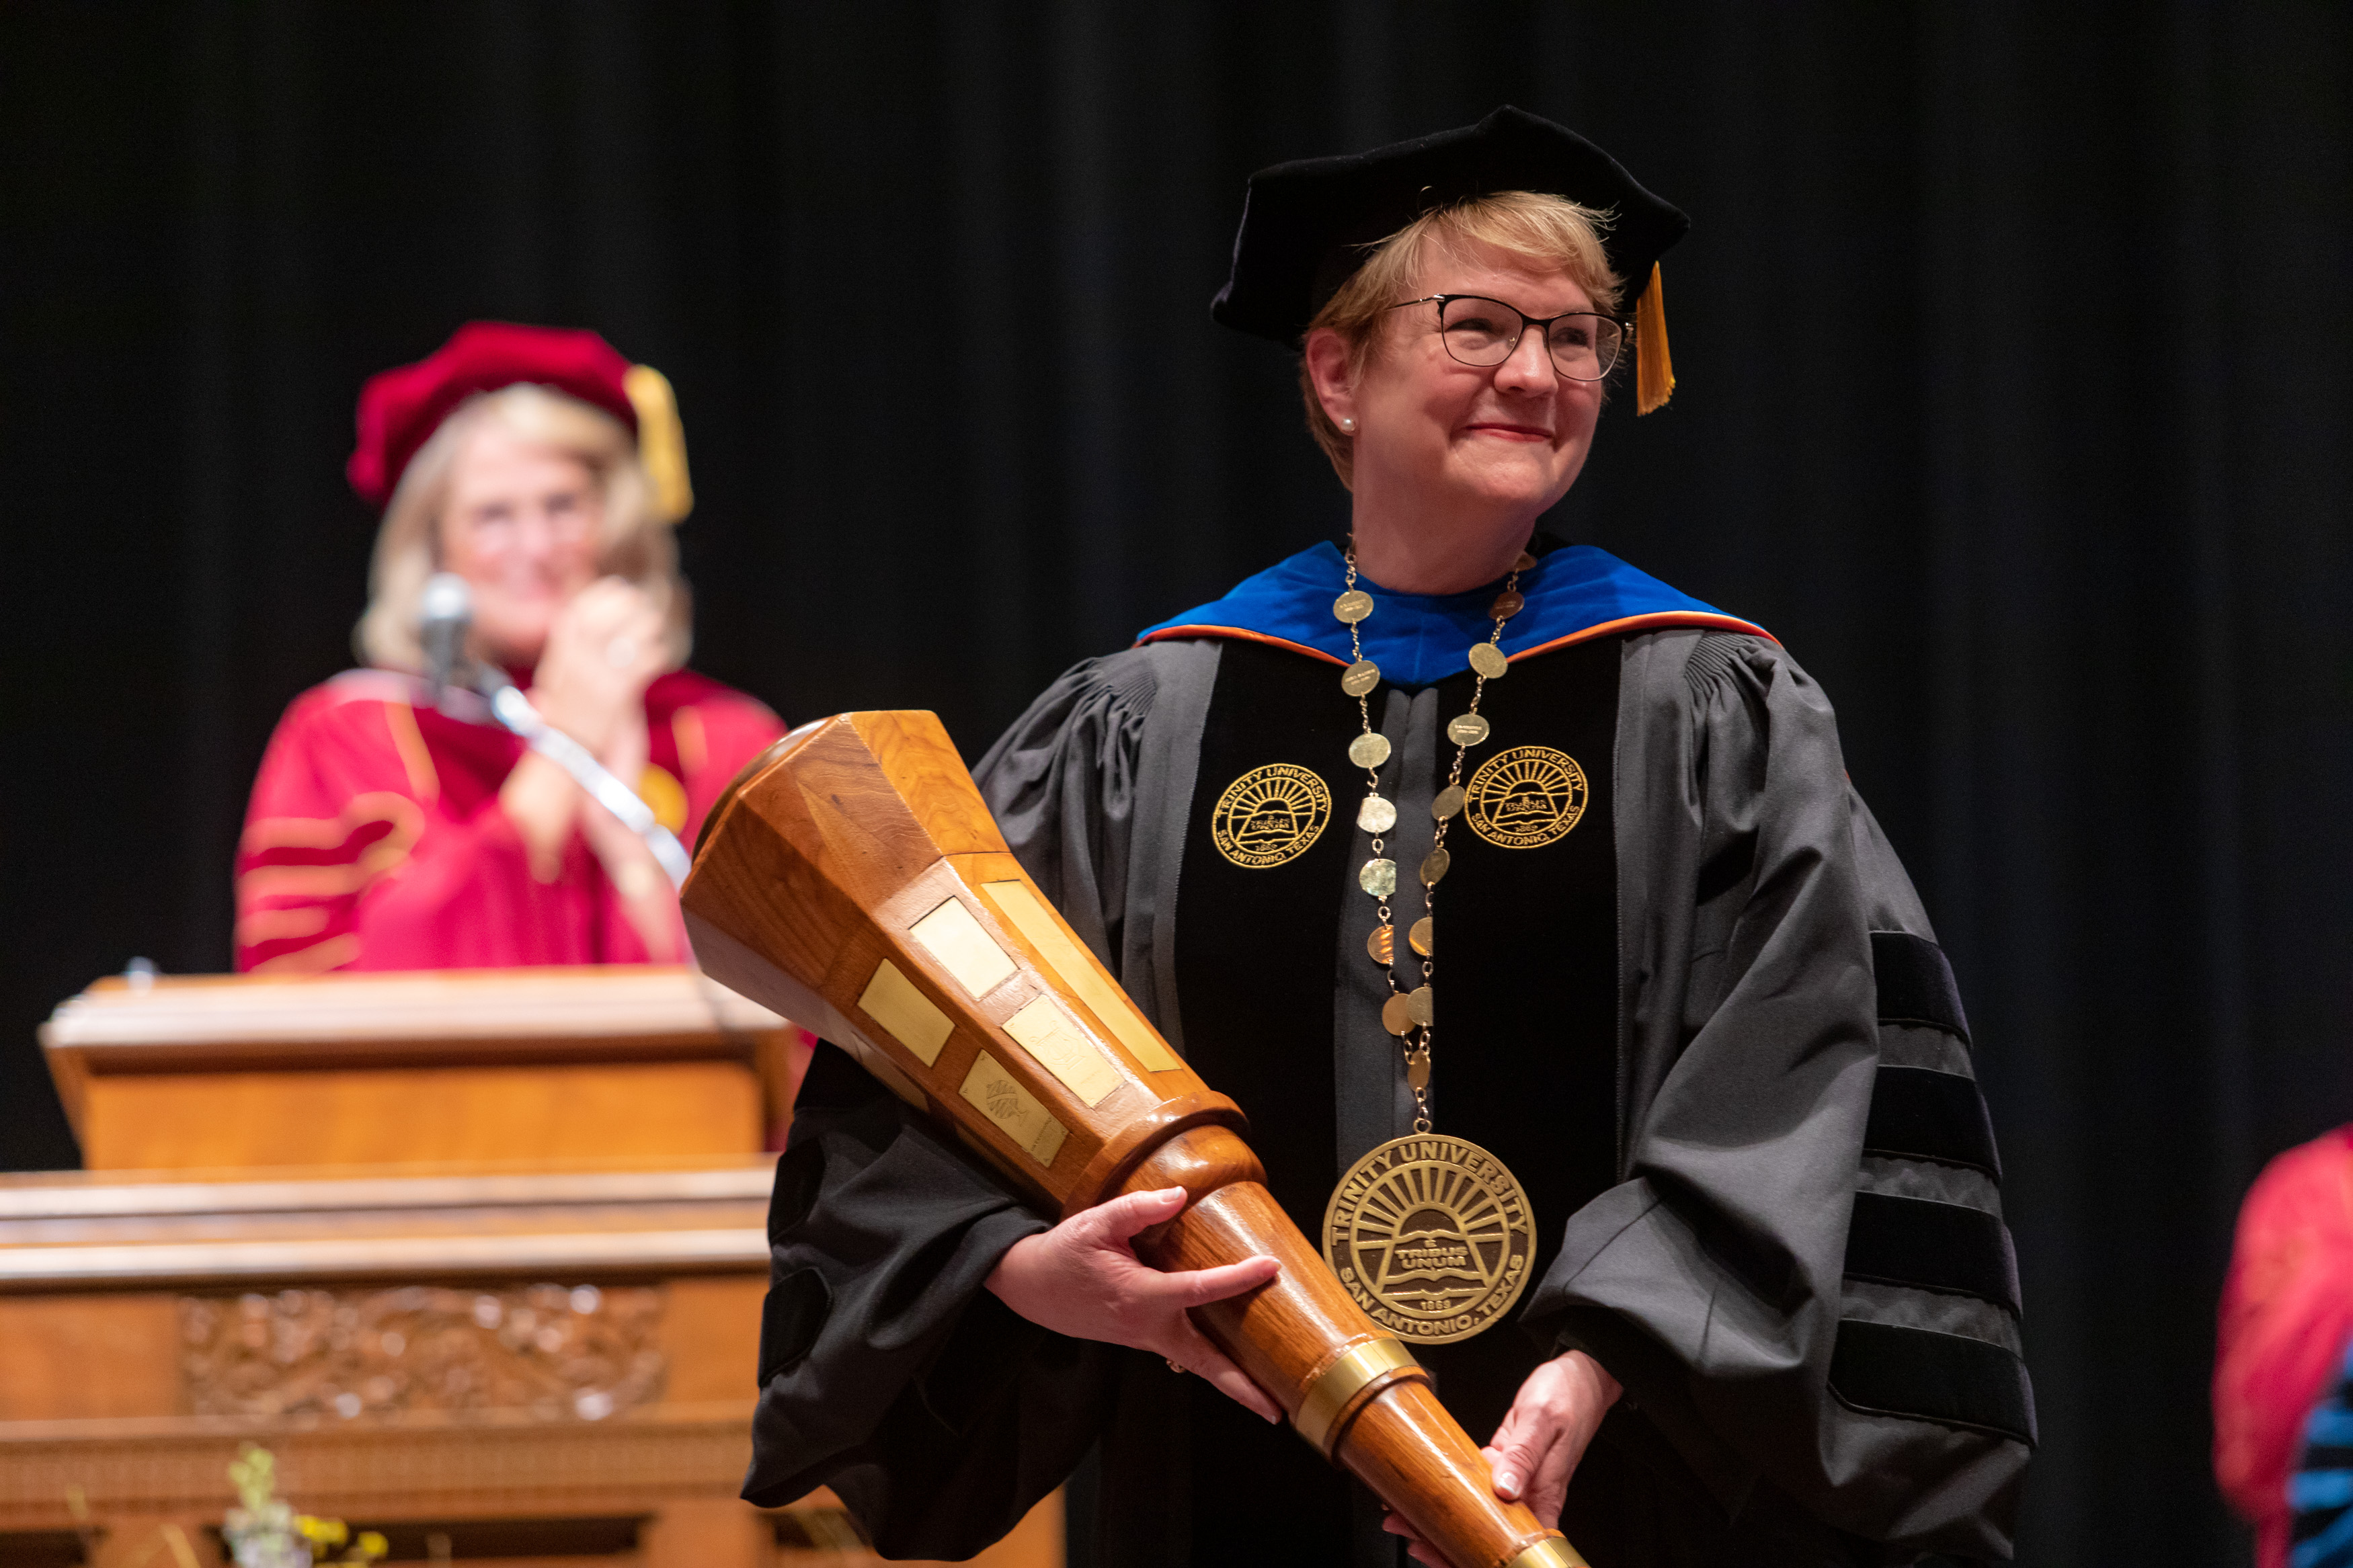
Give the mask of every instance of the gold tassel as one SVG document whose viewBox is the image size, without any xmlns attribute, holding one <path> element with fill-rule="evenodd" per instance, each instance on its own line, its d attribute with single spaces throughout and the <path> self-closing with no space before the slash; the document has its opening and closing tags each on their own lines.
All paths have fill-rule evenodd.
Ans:
<svg viewBox="0 0 2353 1568">
<path fill-rule="evenodd" d="M 630 368 L 624 378 L 624 390 L 638 417 L 638 454 L 652 485 L 657 510 L 663 521 L 676 523 L 690 514 L 693 502 L 682 429 L 672 388 L 665 376 L 652 366 L 638 363 Z"/>
<path fill-rule="evenodd" d="M 1636 305 L 1637 369 L 1636 407 L 1638 416 L 1648 414 L 1668 404 L 1675 385 L 1665 324 L 1661 272 L 1655 262 L 1650 279 Z"/>
</svg>

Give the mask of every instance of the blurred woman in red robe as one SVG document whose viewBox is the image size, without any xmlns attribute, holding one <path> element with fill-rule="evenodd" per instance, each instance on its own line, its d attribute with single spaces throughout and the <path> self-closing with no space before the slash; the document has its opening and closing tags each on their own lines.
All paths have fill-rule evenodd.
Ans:
<svg viewBox="0 0 2353 1568">
<path fill-rule="evenodd" d="M 468 580 L 474 603 L 470 654 L 505 668 L 546 719 L 638 790 L 665 826 L 689 841 L 732 776 L 783 731 L 777 718 L 755 700 L 682 668 L 690 643 L 689 605 L 670 531 L 691 504 L 674 406 L 659 374 L 629 363 L 596 333 L 471 322 L 427 360 L 372 377 L 362 393 L 350 479 L 364 499 L 385 509 L 356 645 L 366 663 L 299 696 L 279 723 L 256 781 L 237 858 L 237 967 L 275 973 L 686 961 L 688 951 L 673 890 L 642 840 L 588 798 L 567 773 L 498 724 L 473 693 L 451 689 L 436 705 L 420 673 L 419 606 L 427 576 L 447 570 Z"/>
<path fill-rule="evenodd" d="M 2345 1436 L 2331 1429 L 2347 1424 L 2328 1398 L 2353 1373 L 2347 1361 L 2353 1342 L 2353 1125 L 2284 1152 L 2266 1167 L 2244 1200 L 2220 1314 L 2218 1354 L 2213 1386 L 2216 1477 L 2227 1500 L 2256 1527 L 2257 1568 L 2331 1568 L 2353 1559 L 2353 1528 L 2338 1523 L 2348 1501 Z"/>
</svg>

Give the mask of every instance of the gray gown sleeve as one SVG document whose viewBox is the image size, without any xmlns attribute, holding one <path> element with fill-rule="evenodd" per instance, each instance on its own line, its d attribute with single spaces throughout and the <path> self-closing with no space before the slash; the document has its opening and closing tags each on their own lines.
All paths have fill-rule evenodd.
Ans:
<svg viewBox="0 0 2353 1568">
<path fill-rule="evenodd" d="M 1978 1423 L 1986 1402 L 1907 1396 L 1894 1411 L 1853 1397 L 1889 1385 L 1888 1342 L 1935 1373 L 1945 1340 L 1968 1338 L 2017 1360 L 2016 1285 L 1949 1271 L 1932 1226 L 1905 1228 L 1918 1210 L 1858 1207 L 1858 1192 L 1939 1205 L 1927 1219 L 1983 1226 L 1958 1207 L 1987 1216 L 2006 1264 L 1996 1175 L 1933 1161 L 1868 1153 L 1883 1065 L 1926 1069 L 1929 1087 L 1974 1095 L 1957 1001 L 1909 1007 L 1936 1016 L 1882 1021 L 1895 967 L 1915 991 L 1947 970 L 1910 881 L 1846 778 L 1830 703 L 1786 652 L 1763 639 L 1679 632 L 1630 639 L 1625 655 L 1619 745 L 1621 1182 L 1570 1219 L 1561 1257 L 1535 1291 L 1525 1321 L 1547 1343 L 1588 1349 L 1626 1385 L 1629 1398 L 1732 1514 L 1763 1480 L 1835 1529 L 1883 1544 L 1896 1561 L 1927 1551 L 2004 1559 L 2033 1421 L 2021 1363 L 2004 1431 Z M 1926 1258 L 1943 1289 L 1849 1277 L 1860 1219 L 1885 1226 L 1894 1215 L 1895 1254 Z M 1893 1381 L 1915 1391 L 1936 1379 L 1897 1364 Z"/>
<path fill-rule="evenodd" d="M 831 1484 L 887 1557 L 964 1559 L 999 1538 L 1077 1464 L 1104 1422 L 1123 1352 L 1053 1334 L 1017 1318 L 982 1287 L 1014 1242 L 1049 1227 L 991 1172 L 832 1047 L 821 1046 L 802 1089 L 771 1207 L 772 1282 L 764 1311 L 754 1458 L 743 1495 L 769 1507 Z M 1052 685 L 986 756 L 976 775 L 1012 847 L 1082 936 L 1102 952 L 1117 952 L 1128 879 L 1127 830 L 1141 737 L 1154 689 L 1148 662 L 1125 655 L 1079 666 Z"/>
</svg>

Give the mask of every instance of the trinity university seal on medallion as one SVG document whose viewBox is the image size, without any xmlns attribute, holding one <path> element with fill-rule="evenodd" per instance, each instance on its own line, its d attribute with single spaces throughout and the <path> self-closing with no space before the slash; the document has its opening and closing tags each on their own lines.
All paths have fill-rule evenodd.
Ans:
<svg viewBox="0 0 2353 1568">
<path fill-rule="evenodd" d="M 1579 821 L 1589 797 L 1588 782 L 1576 760 L 1560 752 L 1537 745 L 1509 749 L 1490 759 L 1474 773 L 1466 790 L 1465 816 L 1473 832 L 1489 842 L 1504 848 L 1539 848 L 1564 837 Z"/>
<path fill-rule="evenodd" d="M 1367 1315 L 1409 1343 L 1444 1343 L 1478 1334 L 1512 1308 L 1528 1281 L 1535 1250 L 1533 1220 L 1525 1193 L 1501 1160 L 1477 1144 L 1440 1134 L 1416 1133 L 1378 1145 L 1351 1167 L 1332 1194 L 1323 1226 L 1323 1249 L 1328 1265 Z"/>
<path fill-rule="evenodd" d="M 1233 782 L 1218 799 L 1211 816 L 1212 840 L 1220 854 L 1236 865 L 1250 868 L 1269 868 L 1296 858 L 1314 844 L 1330 819 L 1333 800 L 1326 784 L 1313 771 L 1294 764 L 1272 763 L 1255 768 Z"/>
</svg>

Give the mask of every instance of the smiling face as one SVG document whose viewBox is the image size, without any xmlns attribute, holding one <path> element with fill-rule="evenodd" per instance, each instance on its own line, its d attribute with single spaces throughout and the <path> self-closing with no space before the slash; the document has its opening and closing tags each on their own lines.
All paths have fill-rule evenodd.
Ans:
<svg viewBox="0 0 2353 1568">
<path fill-rule="evenodd" d="M 1556 373 L 1540 335 L 1528 331 L 1499 366 L 1473 366 L 1452 358 L 1440 340 L 1437 306 L 1419 303 L 1389 312 L 1356 379 L 1346 380 L 1345 344 L 1327 328 L 1311 336 L 1307 350 L 1323 405 L 1335 420 L 1354 420 L 1352 487 L 1360 500 L 1386 511 L 1399 503 L 1435 515 L 1492 509 L 1534 519 L 1567 493 L 1587 459 L 1602 400 L 1602 383 L 1572 380 Z M 1406 299 L 1434 293 L 1493 297 L 1535 318 L 1595 309 L 1590 296 L 1564 272 L 1545 270 L 1492 247 L 1472 244 L 1454 256 L 1434 247 Z"/>
<path fill-rule="evenodd" d="M 603 495 L 589 467 L 579 459 L 487 422 L 471 432 L 454 461 L 440 533 L 442 564 L 465 578 L 473 590 L 475 637 L 483 652 L 501 663 L 515 668 L 536 664 L 558 610 L 597 578 L 604 517 Z"/>
</svg>

